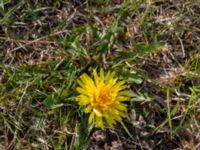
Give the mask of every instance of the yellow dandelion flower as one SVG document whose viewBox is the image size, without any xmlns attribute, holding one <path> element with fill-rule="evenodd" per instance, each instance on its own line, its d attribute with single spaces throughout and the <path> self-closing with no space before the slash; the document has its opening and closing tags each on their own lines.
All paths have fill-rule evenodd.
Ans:
<svg viewBox="0 0 200 150">
<path fill-rule="evenodd" d="M 79 77 L 81 78 L 77 80 L 79 87 L 77 87 L 77 92 L 80 93 L 77 100 L 78 100 L 80 106 L 86 106 L 85 111 L 85 113 L 90 113 L 89 120 L 88 118 L 88 122 L 90 125 L 94 119 L 96 121 L 96 125 L 101 128 L 104 128 L 104 120 L 107 122 L 108 126 L 113 127 L 113 125 L 115 125 L 117 121 L 120 122 L 122 121 L 122 117 L 125 117 L 125 113 L 127 112 L 127 105 L 122 102 L 126 101 L 130 98 L 124 95 L 127 86 L 124 81 L 121 81 L 117 82 L 118 78 L 116 77 L 115 76 L 115 72 L 111 72 L 109 71 L 105 76 L 103 69 L 100 69 L 100 76 L 97 75 L 97 72 L 95 68 L 93 71 L 93 76 L 94 80 L 84 73 L 84 74 Z"/>
</svg>

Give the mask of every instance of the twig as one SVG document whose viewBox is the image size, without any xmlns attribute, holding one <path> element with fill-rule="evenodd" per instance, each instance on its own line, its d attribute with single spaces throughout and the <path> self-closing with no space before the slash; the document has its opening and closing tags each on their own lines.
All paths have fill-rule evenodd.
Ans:
<svg viewBox="0 0 200 150">
<path fill-rule="evenodd" d="M 185 51 L 182 40 L 181 39 L 177 34 L 177 37 L 181 45 L 182 52 L 183 53 L 182 56 L 184 59 L 186 55 L 185 56 Z"/>
</svg>

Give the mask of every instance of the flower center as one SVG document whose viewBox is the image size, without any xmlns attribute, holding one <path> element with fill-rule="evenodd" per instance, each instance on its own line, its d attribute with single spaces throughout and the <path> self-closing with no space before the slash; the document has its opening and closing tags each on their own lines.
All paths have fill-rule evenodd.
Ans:
<svg viewBox="0 0 200 150">
<path fill-rule="evenodd" d="M 103 104 L 105 104 L 109 102 L 110 100 L 111 102 L 112 97 L 110 93 L 108 92 L 110 91 L 105 91 L 105 89 L 102 89 L 100 92 L 98 99 L 100 99 L 98 101 Z"/>
<path fill-rule="evenodd" d="M 99 113 L 103 114 L 108 111 L 109 107 L 113 102 L 112 100 L 114 99 L 114 96 L 110 90 L 109 88 L 108 90 L 108 88 L 104 86 L 100 88 L 99 87 L 98 92 L 96 91 L 93 96 L 92 104 L 94 109 L 98 111 Z"/>
</svg>

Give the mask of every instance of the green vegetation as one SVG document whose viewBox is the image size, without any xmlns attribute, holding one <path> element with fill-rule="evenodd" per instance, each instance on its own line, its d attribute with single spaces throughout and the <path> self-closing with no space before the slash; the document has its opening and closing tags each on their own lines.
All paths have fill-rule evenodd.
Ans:
<svg viewBox="0 0 200 150">
<path fill-rule="evenodd" d="M 57 150 L 68 149 L 125 149 L 200 149 L 200 25 L 200 2 L 196 0 L 109 0 L 99 0 L 98 2 L 90 0 L 74 0 L 70 1 L 62 0 L 50 1 L 0 0 L 0 149 L 14 149 L 18 150 L 25 149 L 53 149 Z M 103 130 L 87 123 L 88 115 L 84 114 L 83 108 L 79 106 L 76 100 L 77 93 L 76 89 L 77 85 L 76 80 L 84 72 L 91 75 L 92 68 L 102 68 L 106 71 L 109 70 L 116 71 L 120 79 L 124 79 L 129 87 L 130 102 L 128 102 L 128 113 L 126 118 L 114 128 L 107 127 Z"/>
</svg>

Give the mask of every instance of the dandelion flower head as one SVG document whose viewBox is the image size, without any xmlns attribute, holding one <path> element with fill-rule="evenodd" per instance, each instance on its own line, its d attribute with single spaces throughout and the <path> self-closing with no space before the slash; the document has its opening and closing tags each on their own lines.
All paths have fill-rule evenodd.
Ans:
<svg viewBox="0 0 200 150">
<path fill-rule="evenodd" d="M 90 113 L 88 121 L 89 124 L 91 124 L 93 120 L 95 121 L 97 126 L 103 129 L 104 127 L 104 120 L 106 121 L 108 126 L 112 127 L 118 122 L 122 122 L 122 117 L 125 117 L 125 115 L 127 111 L 127 105 L 123 103 L 123 102 L 128 100 L 129 98 L 123 93 L 126 93 L 125 88 L 126 90 L 127 86 L 124 81 L 119 81 L 118 83 L 118 79 L 119 78 L 115 77 L 115 72 L 111 72 L 109 71 L 105 76 L 104 74 L 104 70 L 100 68 L 100 75 L 99 77 L 95 68 L 93 71 L 93 79 L 90 77 L 85 73 L 82 75 L 80 77 L 77 81 L 79 85 L 79 87 L 77 87 L 77 91 L 80 95 L 78 97 L 78 101 L 80 106 L 85 106 L 85 113 Z"/>
</svg>

